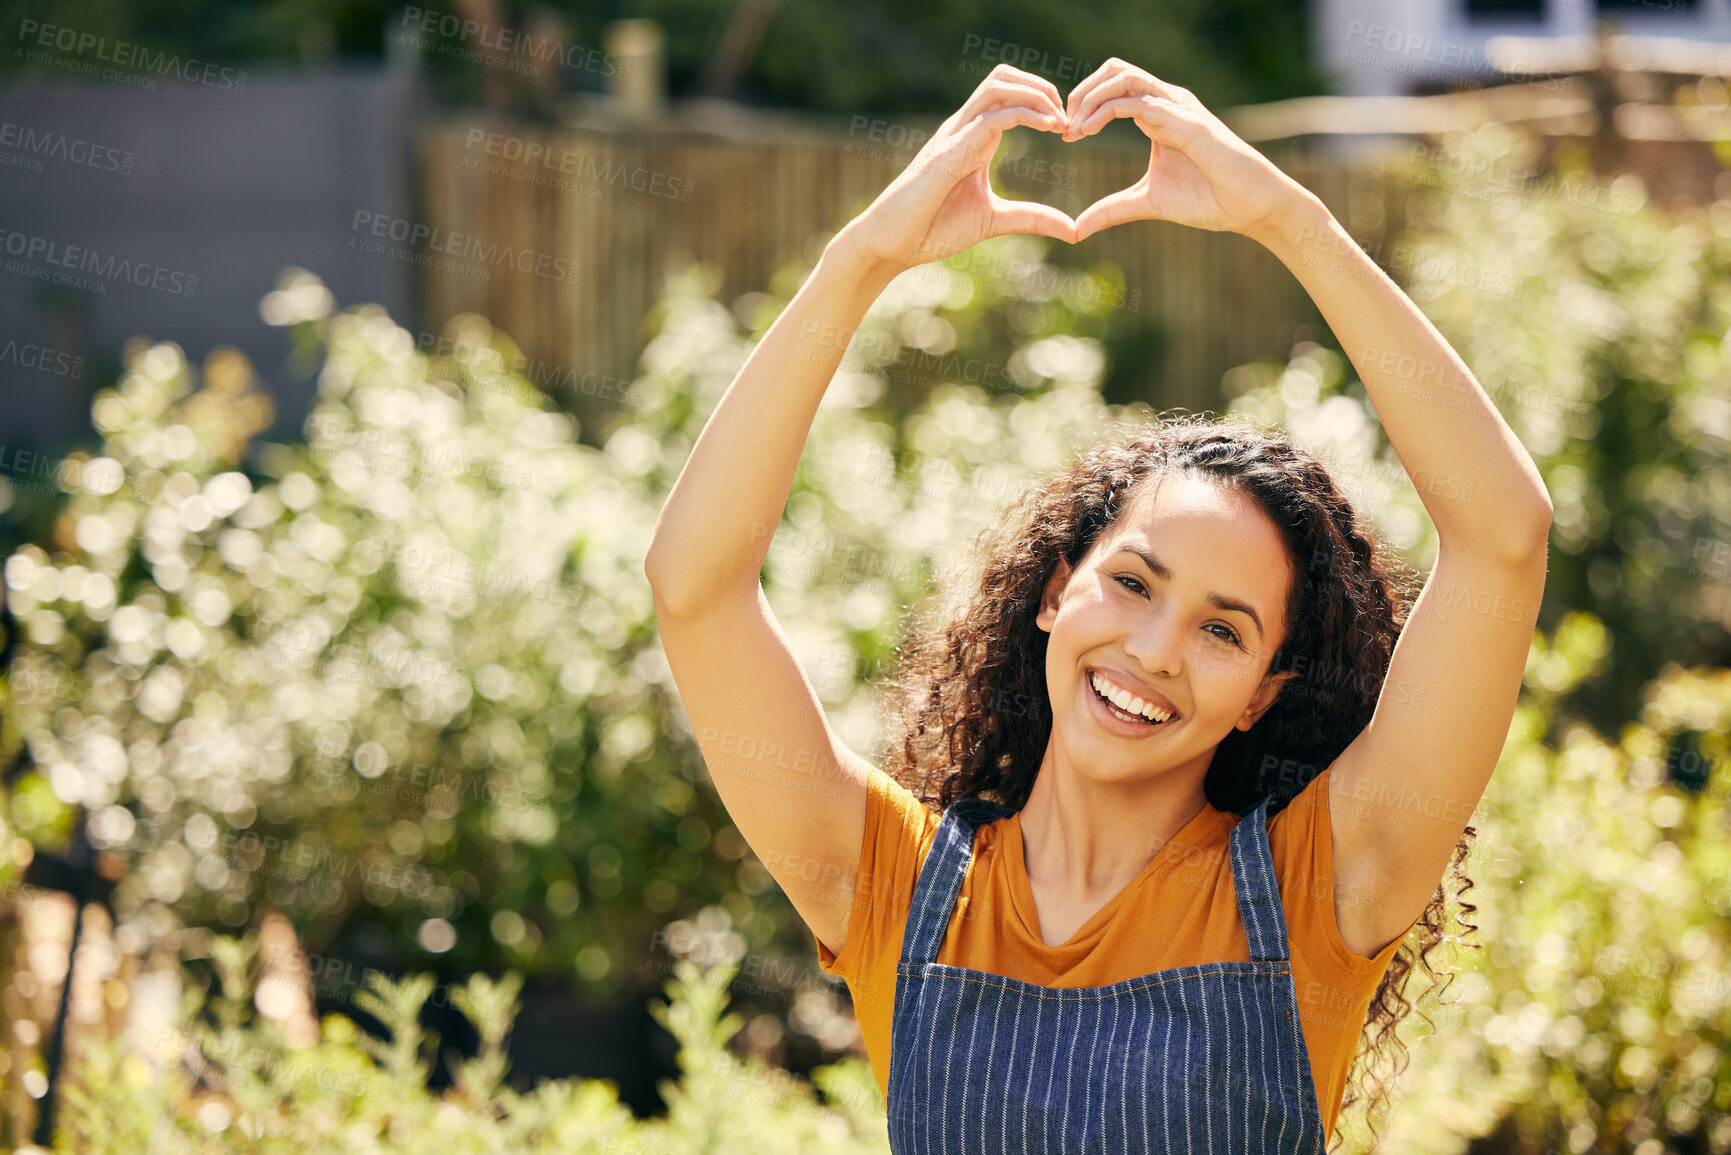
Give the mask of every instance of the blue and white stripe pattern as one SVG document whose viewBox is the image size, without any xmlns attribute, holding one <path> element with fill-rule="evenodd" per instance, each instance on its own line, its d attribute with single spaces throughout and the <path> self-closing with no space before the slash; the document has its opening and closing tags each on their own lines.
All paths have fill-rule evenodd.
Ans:
<svg viewBox="0 0 1731 1155">
<path fill-rule="evenodd" d="M 1268 800 L 1238 822 L 1229 839 L 1235 894 L 1252 961 L 1212 963 L 1164 970 L 1101 987 L 1051 988 L 935 961 L 972 857 L 976 827 L 1011 812 L 984 798 L 958 800 L 946 810 L 918 878 L 897 972 L 887 1101 L 891 1147 L 899 1155 L 974 1155 L 1034 1152 L 1166 1153 L 1170 1155 L 1326 1155 L 1325 1138 L 1292 978 L 1286 926 L 1266 831 Z"/>
</svg>

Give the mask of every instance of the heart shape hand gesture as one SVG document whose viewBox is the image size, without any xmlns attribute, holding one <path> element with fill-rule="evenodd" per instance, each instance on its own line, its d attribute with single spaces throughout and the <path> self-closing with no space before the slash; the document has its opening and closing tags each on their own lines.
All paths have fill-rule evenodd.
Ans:
<svg viewBox="0 0 1731 1155">
<path fill-rule="evenodd" d="M 1262 236 L 1288 202 L 1311 195 L 1260 153 L 1240 139 L 1189 92 L 1114 57 L 1073 88 L 1066 107 L 1052 82 L 1004 64 L 994 68 L 957 112 L 948 118 L 866 211 L 849 224 L 870 257 L 890 267 L 905 268 L 950 256 L 990 237 L 1011 233 L 1035 233 L 1074 243 L 1105 228 L 1139 219 L 1167 220 L 1204 229 Z M 999 197 L 990 186 L 987 170 L 1005 129 L 1022 125 L 1056 133 L 1067 141 L 1081 140 L 1119 117 L 1131 117 L 1152 142 L 1148 170 L 1135 184 L 1103 197 L 1075 219 L 1051 206 Z"/>
</svg>

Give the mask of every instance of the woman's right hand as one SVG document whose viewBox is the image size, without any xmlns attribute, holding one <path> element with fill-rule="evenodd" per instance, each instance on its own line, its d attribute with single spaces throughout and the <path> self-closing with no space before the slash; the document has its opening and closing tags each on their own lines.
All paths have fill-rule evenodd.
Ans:
<svg viewBox="0 0 1731 1155">
<path fill-rule="evenodd" d="M 997 235 L 1035 233 L 1074 243 L 1078 236 L 1075 220 L 1047 204 L 1002 199 L 990 187 L 987 170 L 1004 131 L 1019 124 L 1062 134 L 1069 121 L 1056 87 L 1045 79 L 1001 63 L 986 76 L 960 109 L 945 121 L 900 174 L 843 230 L 867 257 L 897 271 L 941 259 Z"/>
</svg>

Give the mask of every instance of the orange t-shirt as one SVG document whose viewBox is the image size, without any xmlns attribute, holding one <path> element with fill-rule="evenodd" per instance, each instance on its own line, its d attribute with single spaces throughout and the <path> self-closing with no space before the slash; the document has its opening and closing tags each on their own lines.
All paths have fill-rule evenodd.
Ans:
<svg viewBox="0 0 1731 1155">
<path fill-rule="evenodd" d="M 1058 947 L 1043 944 L 1025 865 L 1019 812 L 978 827 L 972 861 L 936 961 L 1056 988 L 1104 986 L 1166 969 L 1217 962 L 1249 961 L 1249 949 L 1236 902 L 1227 837 L 1240 818 L 1205 803 L 1203 810 L 1160 849 L 1139 875 Z M 1371 997 L 1405 934 L 1370 959 L 1353 953 L 1342 942 L 1335 919 L 1326 770 L 1268 821 L 1269 841 L 1285 914 L 1300 1017 L 1326 1132 L 1330 1138 Z M 816 938 L 821 969 L 846 980 L 880 1091 L 886 1099 L 896 971 L 917 876 L 943 817 L 875 766 L 870 770 L 864 844 L 844 949 L 838 957 Z"/>
</svg>

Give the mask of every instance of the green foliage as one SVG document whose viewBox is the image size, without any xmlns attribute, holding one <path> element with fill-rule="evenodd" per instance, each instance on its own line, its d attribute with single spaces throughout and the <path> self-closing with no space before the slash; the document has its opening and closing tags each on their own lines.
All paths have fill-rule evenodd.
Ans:
<svg viewBox="0 0 1731 1155">
<path fill-rule="evenodd" d="M 1726 672 L 1726 575 L 1711 564 L 1717 542 L 1731 541 L 1731 478 L 1725 465 L 1731 413 L 1723 392 L 1731 204 L 1672 217 L 1644 203 L 1634 180 L 1600 181 L 1562 157 L 1556 172 L 1536 174 L 1518 139 L 1493 129 L 1410 152 L 1389 176 L 1410 193 L 1408 227 L 1374 251 L 1461 353 L 1536 462 L 1557 507 L 1545 599 L 1509 741 L 1476 815 L 1471 920 L 1483 949 L 1446 960 L 1463 971 L 1443 992 L 1445 1006 L 1408 1026 L 1412 1064 L 1397 1086 L 1381 1149 L 1435 1155 L 1471 1150 L 1569 1152 L 1731 1151 L 1731 808 L 1731 673 Z M 1436 534 L 1360 383 L 1341 352 L 1306 342 L 1285 361 L 1242 366 L 1226 377 L 1232 408 L 1280 425 L 1324 462 L 1363 514 L 1422 570 L 1435 560 Z M 1368 1132 L 1358 1112 L 1342 1117 L 1344 1150 L 1367 1150 Z"/>
<path fill-rule="evenodd" d="M 478 316 L 453 318 L 438 356 L 414 351 L 409 335 L 370 305 L 330 316 L 330 297 L 310 274 L 289 274 L 266 307 L 323 366 L 303 445 L 253 444 L 263 415 L 238 366 L 208 365 L 202 382 L 172 344 L 131 346 L 126 376 L 92 403 L 101 455 L 72 463 L 53 541 L 21 547 L 6 563 L 7 594 L 24 634 L 10 670 L 14 725 L 33 763 L 9 794 L 8 823 L 41 846 L 59 846 L 80 820 L 95 844 L 127 865 L 115 898 L 122 918 L 145 927 L 165 908 L 180 925 L 245 926 L 266 906 L 287 913 L 314 954 L 352 959 L 366 923 L 389 930 L 397 957 L 437 957 L 450 975 L 507 967 L 568 973 L 599 995 L 652 984 L 656 936 L 672 917 L 723 909 L 766 973 L 812 977 L 810 936 L 731 827 L 713 792 L 658 647 L 642 559 L 658 509 L 710 411 L 759 335 L 809 270 L 794 265 L 732 311 L 714 299 L 714 269 L 700 265 L 668 283 L 628 411 L 590 448 L 533 387 L 503 371 L 516 349 Z M 899 279 L 878 303 L 825 400 L 765 569 L 765 586 L 840 729 L 862 750 L 882 744 L 879 686 L 905 626 L 904 612 L 1023 483 L 1120 419 L 1097 392 L 1106 361 L 1098 337 L 1121 294 L 1115 269 L 1065 273 L 1043 262 L 1044 240 L 1005 237 Z"/>
<path fill-rule="evenodd" d="M 446 334 L 464 354 L 426 357 L 376 308 L 327 316 L 316 280 L 290 277 L 275 304 L 325 364 L 305 446 L 251 446 L 248 392 L 209 377 L 199 389 L 175 346 L 135 347 L 125 377 L 92 408 L 105 448 L 74 477 L 54 537 L 7 560 L 7 594 L 26 634 L 8 674 L 7 730 L 27 742 L 34 766 L 11 790 L 0 858 L 16 833 L 57 846 L 77 822 L 129 868 L 116 897 L 123 921 L 246 924 L 264 904 L 288 911 L 314 950 L 348 949 L 332 928 L 373 920 L 456 971 L 565 969 L 601 990 L 644 979 L 666 920 L 713 912 L 757 963 L 810 959 L 811 940 L 716 804 L 657 647 L 641 563 L 649 526 L 718 397 L 807 270 L 796 265 L 731 308 L 715 300 L 715 269 L 699 265 L 667 285 L 628 411 L 591 448 L 524 383 L 498 370 L 515 350 L 480 317 L 456 317 Z M 1449 164 L 1410 172 L 1412 228 L 1379 250 L 1496 399 L 1543 473 L 1558 510 L 1547 595 L 1509 743 L 1477 817 L 1475 915 L 1481 942 L 1399 1087 L 1387 1149 L 1445 1153 L 1492 1134 L 1504 1149 L 1657 1153 L 1671 1136 L 1729 1147 L 1731 831 L 1731 681 L 1695 667 L 1723 662 L 1731 488 L 1725 483 L 1728 206 L 1673 218 L 1641 204 L 1631 183 L 1530 177 L 1515 143 L 1488 132 L 1447 146 L 1462 158 L 1488 148 L 1500 183 L 1487 190 L 1448 183 Z M 974 559 L 974 536 L 1027 482 L 1146 409 L 1103 402 L 1114 269 L 1055 277 L 1041 238 L 1006 237 L 897 279 L 874 306 L 825 396 L 764 567 L 765 590 L 842 738 L 872 757 L 884 741 L 880 694 L 911 604 Z M 99 1049 L 89 1055 L 78 1141 L 121 1148 L 231 1143 L 263 1126 L 287 1087 L 295 1142 L 382 1146 L 436 1134 L 440 1150 L 513 1143 L 607 1150 L 830 1143 L 823 1127 L 864 1137 L 882 1120 L 869 1070 L 857 1060 L 813 1073 L 830 1106 L 815 1110 L 805 1087 L 725 1053 L 742 1016 L 723 1014 L 731 964 L 698 984 L 680 963 L 674 1003 L 657 1013 L 684 1048 L 669 1117 L 685 1139 L 640 1129 L 605 1086 L 560 1082 L 520 1095 L 504 1083 L 503 1047 L 516 983 L 475 978 L 456 1001 L 480 1027 L 484 1045 L 445 1100 L 417 1093 L 430 1044 L 411 1022 L 427 983 L 378 979 L 358 1000 L 400 1028 L 376 1046 L 332 1016 L 317 1049 L 294 1052 L 248 1015 L 242 991 L 258 960 L 238 945 L 212 949 L 220 984 L 192 1038 L 200 1087 Z M 1422 569 L 1434 558 L 1435 532 L 1343 356 L 1308 343 L 1227 376 L 1233 408 L 1281 425 L 1326 462 L 1363 512 Z M 249 1084 L 234 1054 L 275 1075 Z"/>
<path fill-rule="evenodd" d="M 99 1155 L 139 1152 L 280 1152 L 307 1155 L 414 1149 L 443 1152 L 638 1152 L 647 1155 L 695 1155 L 699 1152 L 803 1152 L 817 1149 L 862 1155 L 888 1150 L 882 1103 L 865 1061 L 852 1057 L 813 1072 L 823 1097 L 810 1084 L 732 1054 L 727 1045 L 742 1021 L 726 1011 L 734 964 L 705 968 L 681 960 L 652 1010 L 678 1041 L 681 1079 L 663 1081 L 666 1115 L 640 1121 L 618 1100 L 615 1086 L 604 1080 L 541 1080 L 524 1092 L 505 1085 L 502 1044 L 509 1032 L 521 976 L 473 976 L 452 998 L 481 1034 L 481 1054 L 468 1062 L 457 1085 L 438 1095 L 424 1086 L 428 1046 L 417 1017 L 434 984 L 432 976 L 418 973 L 398 982 L 372 971 L 364 1008 L 382 1022 L 387 1039 L 374 1039 L 343 1015 L 326 1016 L 315 1045 L 286 1048 L 269 1019 L 241 1015 L 253 996 L 245 960 L 257 955 L 258 943 L 217 937 L 213 943 L 221 990 L 185 1000 L 175 1027 L 141 1050 L 96 1040 L 79 1052 L 69 1069 L 55 1151 Z"/>
<path fill-rule="evenodd" d="M 1125 21 L 1114 8 L 1061 7 L 1039 0 L 935 5 L 883 0 L 837 5 L 815 0 L 783 0 L 774 6 L 743 80 L 741 95 L 770 104 L 841 112 L 953 110 L 997 62 L 1006 61 L 1052 80 L 1065 92 L 1111 54 L 1193 89 L 1207 102 L 1241 103 L 1317 93 L 1324 83 L 1309 49 L 1305 9 L 1289 0 L 1191 0 L 1163 5 L 1156 19 Z M 419 53 L 441 89 L 458 98 L 476 99 L 484 66 L 457 58 L 477 51 L 534 71 L 560 73 L 570 89 L 600 90 L 612 65 L 601 63 L 604 27 L 615 18 L 650 17 L 662 25 L 668 84 L 676 96 L 696 95 L 736 5 L 722 0 L 656 0 L 633 4 L 562 1 L 539 6 L 562 21 L 558 53 L 528 51 L 513 59 L 496 29 L 486 36 L 428 32 L 417 22 L 404 23 L 396 0 L 270 0 L 241 4 L 210 0 L 52 0 L 46 3 L 0 2 L 0 22 L 13 29 L 25 18 L 238 68 L 321 62 L 334 56 L 377 59 L 393 50 Z M 548 34 L 521 3 L 498 7 L 498 21 L 547 43 Z M 59 67 L 6 55 L 0 70 L 25 77 L 63 75 Z M 473 11 L 452 4 L 421 4 L 422 12 L 473 19 Z M 500 77 L 527 92 L 529 77 L 500 64 Z M 560 70 L 561 55 L 575 64 Z"/>
<path fill-rule="evenodd" d="M 1494 126 L 1398 153 L 1387 177 L 1406 200 L 1408 227 L 1372 250 L 1458 350 L 1537 464 L 1556 509 L 1541 626 L 1552 631 L 1571 612 L 1585 612 L 1602 624 L 1607 650 L 1591 672 L 1558 698 L 1548 715 L 1552 734 L 1582 720 L 1609 734 L 1634 717 L 1644 689 L 1666 665 L 1731 665 L 1731 405 L 1724 386 L 1731 369 L 1731 201 L 1672 214 L 1646 203 L 1637 177 L 1597 178 L 1566 153 L 1541 170 L 1527 137 Z M 1304 346 L 1287 365 L 1264 363 L 1232 371 L 1226 382 L 1236 408 L 1287 426 L 1363 498 L 1360 506 L 1424 567 L 1435 554 L 1434 530 L 1350 367 L 1338 352 Z"/>
<path fill-rule="evenodd" d="M 1560 703 L 1553 727 L 1584 718 L 1608 734 L 1630 719 L 1643 689 L 1666 664 L 1731 664 L 1731 575 L 1711 559 L 1731 556 L 1731 405 L 1723 385 L 1731 371 L 1731 201 L 1674 215 L 1640 205 L 1639 182 L 1627 177 L 1605 186 L 1564 156 L 1555 176 L 1523 179 L 1531 169 L 1517 139 L 1488 133 L 1457 146 L 1464 155 L 1486 155 L 1520 195 L 1513 200 L 1430 194 L 1422 232 L 1443 262 L 1520 271 L 1525 292 L 1512 300 L 1431 280 L 1440 291 L 1427 309 L 1482 380 L 1498 383 L 1506 405 L 1541 468 L 1557 510 L 1544 622 L 1553 625 L 1566 610 L 1589 611 L 1604 623 L 1612 647 L 1603 666 Z M 1554 396 L 1560 418 L 1533 403 Z"/>
<path fill-rule="evenodd" d="M 817 412 L 783 518 L 770 545 L 762 577 L 767 595 L 840 735 L 855 748 L 874 756 L 884 743 L 882 685 L 907 626 L 906 609 L 932 590 L 937 575 L 976 563 L 974 539 L 1033 477 L 1064 462 L 1079 446 L 1109 435 L 1115 425 L 1148 414 L 1147 405 L 1109 406 L 1098 392 L 1107 364 L 1100 336 L 1112 321 L 1113 268 L 1067 272 L 1047 263 L 1045 239 L 1020 236 L 989 240 L 957 258 L 920 267 L 893 281 L 867 313 Z M 639 415 L 608 440 L 661 449 L 647 482 L 658 491 L 670 488 L 704 422 L 755 342 L 809 270 L 796 264 L 781 271 L 768 294 L 747 296 L 735 306 L 753 332 L 739 333 L 730 310 L 711 298 L 717 279 L 713 266 L 696 266 L 670 289 L 655 318 L 661 329 L 643 354 L 645 402 Z"/>
<path fill-rule="evenodd" d="M 1497 1134 L 1495 1150 L 1580 1152 L 1725 1151 L 1731 1142 L 1731 825 L 1726 822 L 1731 790 L 1731 671 L 1668 671 L 1655 681 L 1640 703 L 1640 719 L 1609 740 L 1582 726 L 1570 727 L 1555 748 L 1538 742 L 1547 725 L 1542 706 L 1519 707 L 1508 744 L 1474 821 L 1480 834 L 1468 864 L 1480 950 L 1429 1016 L 1435 1026 L 1414 1031 L 1414 1064 L 1394 1095 L 1399 1105 L 1382 1128 L 1387 1149 L 1426 1155 L 1461 1152 L 1472 1137 Z M 1689 791 L 1667 783 L 1666 761 L 1680 734 L 1707 732 L 1705 790 Z M 1528 671 L 1555 657 L 1554 639 L 1539 635 Z"/>
<path fill-rule="evenodd" d="M 691 763 L 657 740 L 665 668 L 654 645 L 652 604 L 640 566 L 657 504 L 629 463 L 575 442 L 575 426 L 522 383 L 448 359 L 432 364 L 375 308 L 318 321 L 327 352 L 306 445 L 250 445 L 249 395 L 227 375 L 208 371 L 201 389 L 174 345 L 133 348 L 126 376 L 92 403 L 104 455 L 71 470 L 54 553 L 32 543 L 7 560 L 8 598 L 25 634 L 10 670 L 16 724 L 34 764 L 11 797 L 11 821 L 38 844 L 57 844 L 78 807 L 94 843 L 130 866 L 116 896 L 124 918 L 164 903 L 185 923 L 242 926 L 261 902 L 289 914 L 314 952 L 352 951 L 336 933 L 367 918 L 393 930 L 400 949 L 442 955 L 467 972 L 489 964 L 571 968 L 584 981 L 614 985 L 681 897 L 714 902 L 730 891 L 698 858 L 724 817 Z"/>
<path fill-rule="evenodd" d="M 747 77 L 751 89 L 771 103 L 845 111 L 954 109 L 996 64 L 1004 61 L 1052 81 L 1064 93 L 1110 56 L 1120 56 L 1163 78 L 1193 89 L 1207 103 L 1242 103 L 1322 92 L 1324 83 L 1311 57 L 1304 6 L 1269 0 L 1187 0 L 1165 3 L 1147 19 L 1125 20 L 1123 10 L 1102 6 L 1052 4 L 1043 0 L 966 0 L 938 5 L 892 0 L 838 6 L 815 0 L 781 0 Z M 711 49 L 709 43 L 676 45 L 671 60 L 697 70 Z M 647 13 L 690 8 L 689 0 L 660 0 L 647 6 Z"/>
</svg>

